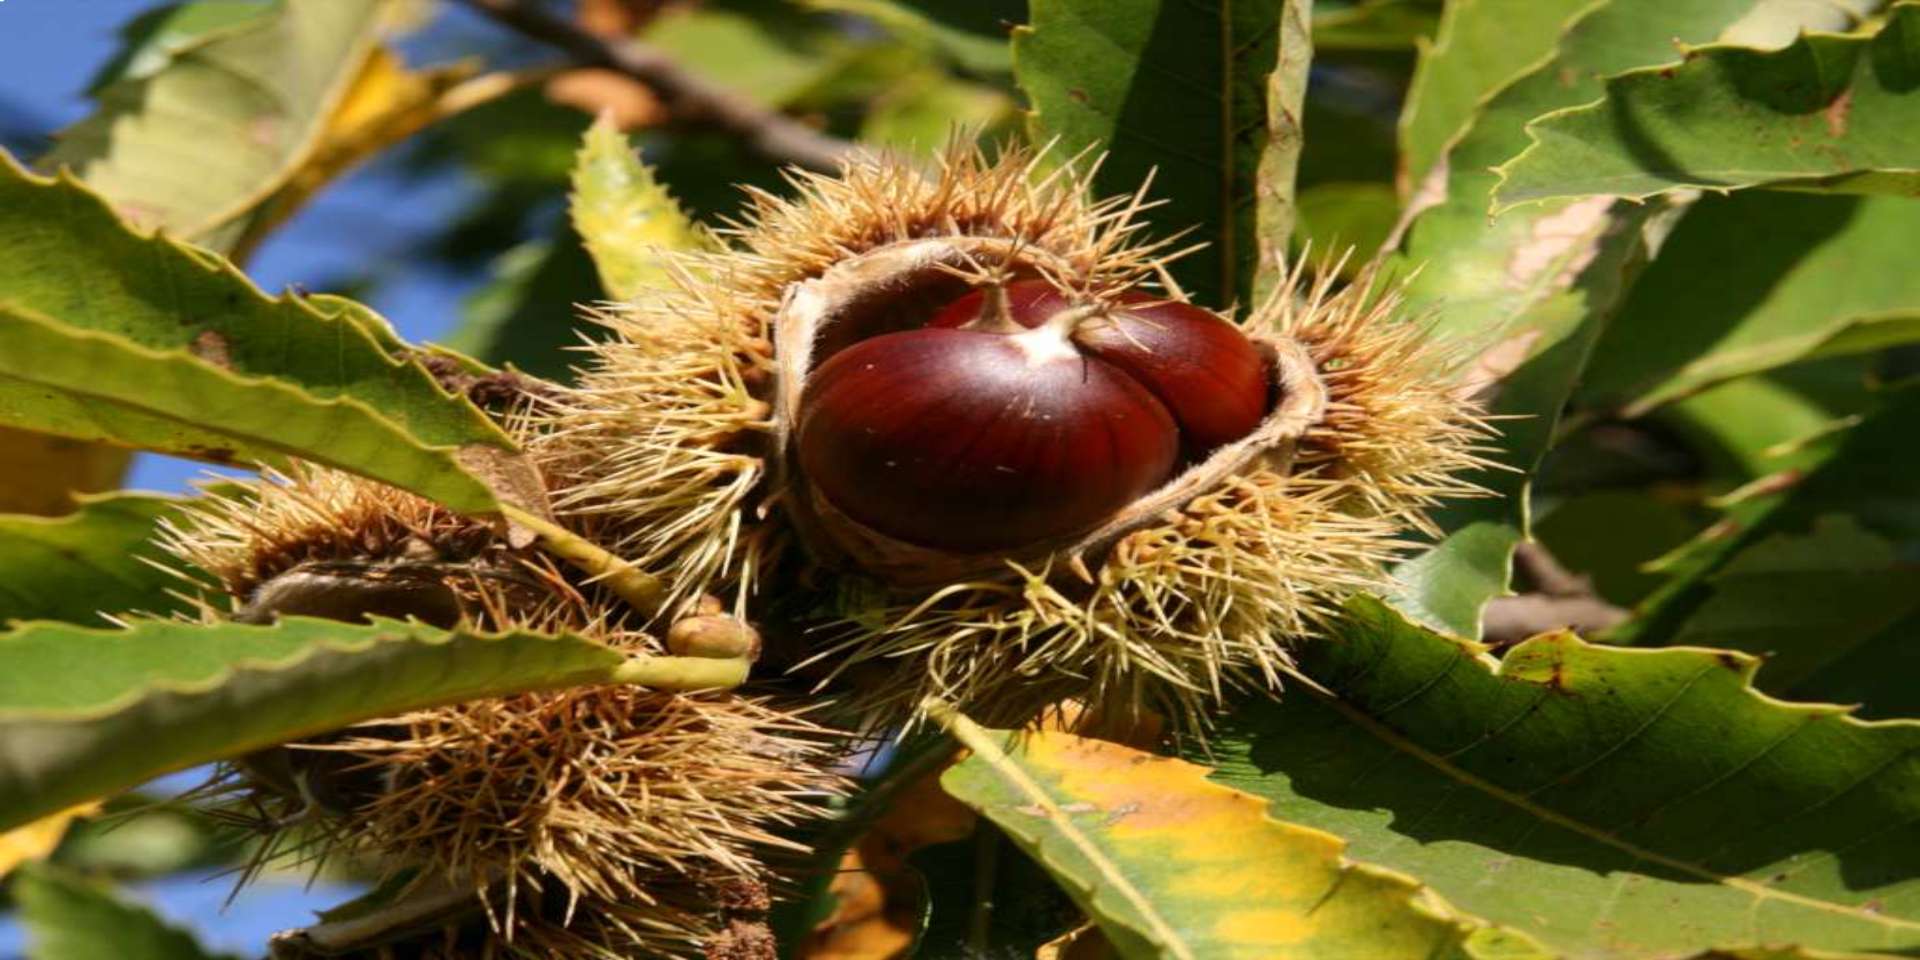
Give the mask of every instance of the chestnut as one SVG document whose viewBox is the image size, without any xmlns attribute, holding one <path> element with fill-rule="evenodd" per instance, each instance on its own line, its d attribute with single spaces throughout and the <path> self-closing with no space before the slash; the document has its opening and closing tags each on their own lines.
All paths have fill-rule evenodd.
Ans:
<svg viewBox="0 0 1920 960">
<path fill-rule="evenodd" d="M 1262 355 L 1234 326 L 1198 308 L 1130 293 L 1119 308 L 1082 304 L 1036 279 L 1002 287 L 1004 306 L 987 311 L 987 294 L 977 290 L 945 306 L 925 327 L 855 341 L 811 372 L 799 406 L 796 439 L 799 467 L 819 494 L 838 512 L 880 534 L 916 546 L 960 553 L 1002 551 L 1065 538 L 1090 530 L 1172 477 L 1181 465 L 1253 431 L 1267 411 L 1270 388 Z"/>
<path fill-rule="evenodd" d="M 1079 347 L 1117 367 L 1148 388 L 1167 407 L 1181 430 L 1185 459 L 1194 460 L 1251 432 L 1271 408 L 1270 376 L 1265 358 L 1237 328 L 1211 313 L 1190 304 L 1161 299 L 1140 291 L 1125 291 L 1119 298 L 1124 309 L 1095 315 L 1075 328 L 1071 337 Z M 1005 290 L 1010 317 L 1025 327 L 1037 327 L 1072 305 L 1068 297 L 1042 279 L 1010 283 Z M 977 290 L 947 305 L 928 325 L 936 327 L 957 327 L 977 321 L 985 302 L 985 291 Z"/>
</svg>

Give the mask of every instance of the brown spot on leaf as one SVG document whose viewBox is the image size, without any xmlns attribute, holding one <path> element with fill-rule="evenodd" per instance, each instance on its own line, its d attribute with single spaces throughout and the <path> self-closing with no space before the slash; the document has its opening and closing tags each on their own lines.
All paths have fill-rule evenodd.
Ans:
<svg viewBox="0 0 1920 960">
<path fill-rule="evenodd" d="M 1845 137 L 1853 96 L 1852 88 L 1848 88 L 1840 93 L 1822 112 L 1829 136 L 1835 138 Z"/>
<path fill-rule="evenodd" d="M 1744 670 L 1745 665 L 1742 657 L 1729 651 L 1715 651 L 1715 658 L 1721 666 L 1738 674 Z"/>
<path fill-rule="evenodd" d="M 1527 241 L 1513 250 L 1504 269 L 1508 289 L 1553 291 L 1567 288 L 1598 253 L 1600 237 L 1604 234 L 1612 197 L 1599 196 L 1572 202 L 1556 212 L 1540 218 L 1532 224 Z"/>
<path fill-rule="evenodd" d="M 193 338 L 190 348 L 192 354 L 202 360 L 225 369 L 231 369 L 232 365 L 228 339 L 214 330 L 203 330 Z"/>
<path fill-rule="evenodd" d="M 1068 97 L 1076 103 L 1085 104 L 1090 103 L 1090 97 L 1084 89 L 1078 88 L 1070 88 L 1067 92 Z"/>
</svg>

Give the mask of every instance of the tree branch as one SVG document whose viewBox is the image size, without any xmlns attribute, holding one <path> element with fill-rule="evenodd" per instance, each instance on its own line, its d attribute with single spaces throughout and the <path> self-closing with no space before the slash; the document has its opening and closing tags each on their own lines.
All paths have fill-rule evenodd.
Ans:
<svg viewBox="0 0 1920 960">
<path fill-rule="evenodd" d="M 610 68 L 648 85 L 676 119 L 710 125 L 737 135 L 762 156 L 821 172 L 837 172 L 843 159 L 857 148 L 853 143 L 820 132 L 792 118 L 762 106 L 684 70 L 663 52 L 639 42 L 601 37 L 544 10 L 529 0 L 463 0 L 467 5 L 520 34 L 564 51 L 581 65 Z"/>
<path fill-rule="evenodd" d="M 1627 611 L 1604 600 L 1596 594 L 1589 579 L 1569 571 L 1544 547 L 1530 541 L 1519 544 L 1514 557 L 1516 569 L 1534 586 L 1535 592 L 1493 599 L 1485 609 L 1484 640 L 1495 647 L 1506 647 L 1538 634 L 1559 629 L 1570 629 L 1585 636 L 1615 626 L 1629 616 Z"/>
</svg>

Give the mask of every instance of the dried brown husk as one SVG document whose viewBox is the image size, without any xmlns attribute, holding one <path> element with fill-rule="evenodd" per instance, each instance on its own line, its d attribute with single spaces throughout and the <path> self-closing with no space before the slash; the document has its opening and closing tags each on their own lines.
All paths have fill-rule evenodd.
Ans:
<svg viewBox="0 0 1920 960">
<path fill-rule="evenodd" d="M 789 702 L 732 693 L 679 694 L 608 684 L 479 701 L 386 718 L 245 759 L 225 784 L 229 816 L 268 832 L 267 851 L 308 860 L 342 857 L 469 893 L 484 910 L 485 942 L 501 956 L 697 956 L 735 922 L 709 894 L 740 884 L 763 885 L 776 881 L 767 859 L 797 850 L 788 828 L 816 816 L 842 784 L 828 769 L 841 746 Z M 265 622 L 278 613 L 303 612 L 356 620 L 355 603 L 389 615 L 424 612 L 488 629 L 566 630 L 633 653 L 666 653 L 645 619 L 531 547 L 514 547 L 499 530 L 407 493 L 323 468 L 302 466 L 202 500 L 163 539 L 176 555 L 219 579 L 235 617 Z M 413 944 L 424 949 L 443 935 L 430 930 Z"/>
</svg>

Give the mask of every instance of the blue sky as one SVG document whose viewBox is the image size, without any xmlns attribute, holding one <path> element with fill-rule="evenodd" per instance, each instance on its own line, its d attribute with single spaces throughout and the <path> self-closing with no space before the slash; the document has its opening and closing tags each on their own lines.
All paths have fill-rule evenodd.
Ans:
<svg viewBox="0 0 1920 960">
<path fill-rule="evenodd" d="M 474 195 L 475 186 L 455 170 L 425 178 L 402 176 L 392 160 L 365 166 L 326 192 L 263 246 L 247 270 L 269 292 L 297 283 L 311 287 L 380 266 L 384 282 L 366 299 L 411 340 L 431 339 L 450 329 L 459 313 L 461 299 L 482 278 L 449 273 L 408 255 L 440 224 L 453 217 Z M 94 70 L 117 50 L 119 26 L 156 3 L 152 0 L 0 0 L 0 111 L 49 133 L 82 118 L 91 107 L 83 91 Z M 434 30 L 402 48 L 416 63 L 461 48 L 461 39 L 491 29 L 450 4 L 448 12 Z M 127 484 L 138 489 L 178 491 L 207 468 L 201 464 L 153 455 L 139 456 Z"/>
</svg>

